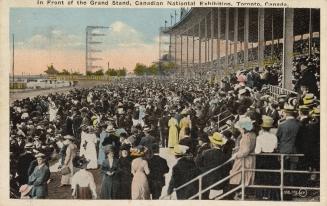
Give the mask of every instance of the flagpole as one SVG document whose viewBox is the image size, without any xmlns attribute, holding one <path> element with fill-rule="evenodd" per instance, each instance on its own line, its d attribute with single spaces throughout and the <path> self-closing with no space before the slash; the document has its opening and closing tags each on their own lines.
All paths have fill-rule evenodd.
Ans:
<svg viewBox="0 0 327 206">
<path fill-rule="evenodd" d="M 14 71 L 14 53 L 15 55 L 14 51 L 15 47 L 14 46 L 14 34 L 12 34 L 12 42 L 13 40 L 12 46 L 13 50 L 12 55 L 12 72 L 13 78 L 12 76 L 13 85 L 13 89 L 14 87 L 15 76 Z"/>
</svg>

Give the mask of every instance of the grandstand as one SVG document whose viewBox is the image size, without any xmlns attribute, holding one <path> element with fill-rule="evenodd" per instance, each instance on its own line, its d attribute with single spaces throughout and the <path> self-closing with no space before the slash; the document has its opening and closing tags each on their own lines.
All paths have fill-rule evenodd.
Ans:
<svg viewBox="0 0 327 206">
<path fill-rule="evenodd" d="M 235 70 L 257 66 L 262 70 L 268 64 L 272 65 L 274 63 L 280 64 L 281 70 L 283 74 L 282 82 L 282 86 L 288 89 L 292 89 L 292 74 L 293 60 L 294 56 L 305 53 L 310 55 L 316 52 L 319 44 L 320 26 L 320 9 L 288 8 L 284 9 L 268 8 L 192 8 L 175 24 L 165 31 L 171 36 L 170 55 L 170 61 L 175 63 L 177 69 L 180 74 L 191 74 L 207 72 L 221 74 Z"/>
</svg>

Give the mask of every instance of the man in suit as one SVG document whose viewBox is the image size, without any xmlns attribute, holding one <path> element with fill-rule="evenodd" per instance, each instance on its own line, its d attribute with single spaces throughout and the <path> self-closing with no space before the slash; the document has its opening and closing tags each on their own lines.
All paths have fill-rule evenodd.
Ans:
<svg viewBox="0 0 327 206">
<path fill-rule="evenodd" d="M 18 180 L 20 184 L 20 185 L 27 184 L 29 175 L 28 172 L 29 167 L 32 161 L 36 159 L 35 158 L 32 152 L 33 144 L 31 143 L 27 143 L 25 146 L 25 152 L 19 156 L 18 161 L 17 174 L 18 172 Z"/>
<path fill-rule="evenodd" d="M 205 151 L 198 158 L 197 165 L 203 174 L 204 173 L 222 164 L 226 161 L 227 161 L 227 157 L 225 153 L 223 152 L 222 147 L 224 143 L 223 142 L 222 134 L 216 132 L 210 137 L 209 137 L 212 147 L 212 148 Z M 225 171 L 223 167 L 222 169 L 220 169 L 210 173 L 203 178 L 203 189 L 207 189 L 206 188 L 222 179 L 227 173 L 228 175 L 228 170 Z M 208 192 L 203 193 L 202 198 L 205 199 L 209 199 L 209 192 L 211 191 L 206 191 Z M 212 188 L 215 189 L 221 189 L 224 187 L 220 187 L 218 188 Z"/>
<path fill-rule="evenodd" d="M 163 116 L 159 118 L 158 124 L 160 133 L 160 138 L 162 146 L 163 147 L 168 147 L 168 124 L 169 118 L 166 111 L 163 114 Z"/>
<path fill-rule="evenodd" d="M 150 173 L 148 176 L 150 191 L 152 195 L 152 199 L 159 199 L 161 192 L 162 188 L 165 184 L 165 179 L 164 175 L 169 172 L 169 168 L 166 160 L 159 156 L 159 148 L 158 144 L 153 144 L 152 146 L 153 156 L 148 160 L 149 170 L 150 168 Z"/>
<path fill-rule="evenodd" d="M 150 128 L 146 126 L 143 130 L 144 134 L 144 135 L 141 139 L 139 144 L 137 145 L 142 146 L 144 146 L 150 149 L 155 142 L 156 144 L 156 141 L 154 137 L 150 135 Z"/>
<path fill-rule="evenodd" d="M 207 134 L 205 133 L 200 137 L 198 138 L 198 142 L 197 153 L 196 157 L 198 157 L 205 151 L 211 148 L 210 141 Z M 197 160 L 195 160 L 196 162 L 197 164 Z"/>
<path fill-rule="evenodd" d="M 296 149 L 296 139 L 297 139 L 299 135 L 299 131 L 301 124 L 296 118 L 295 120 L 295 109 L 292 105 L 286 104 L 285 103 L 284 110 L 285 120 L 281 123 L 279 125 L 277 130 L 278 146 L 279 152 L 283 154 L 292 154 L 297 152 Z M 296 157 L 285 157 L 284 162 L 285 160 L 285 164 L 284 168 L 286 169 L 295 170 L 297 166 L 298 158 Z M 286 174 L 285 177 L 285 185 L 294 185 L 294 175 L 290 174 Z M 289 197 L 284 197 L 287 198 L 291 198 L 291 196 Z"/>
<path fill-rule="evenodd" d="M 178 144 L 174 146 L 174 154 L 177 159 L 177 163 L 173 166 L 172 171 L 171 179 L 169 183 L 167 194 L 171 195 L 175 189 L 198 176 L 200 173 L 199 169 L 196 166 L 192 155 L 190 155 L 189 151 L 189 147 L 184 145 L 178 145 Z M 176 191 L 176 195 L 178 200 L 184 199 L 182 200 L 184 200 L 189 198 L 197 193 L 198 193 L 199 189 L 198 187 L 199 185 L 198 181 L 196 181 Z"/>
<path fill-rule="evenodd" d="M 47 183 L 50 177 L 50 171 L 48 167 L 45 163 L 45 155 L 41 153 L 40 153 L 35 156 L 37 160 L 38 165 L 35 167 L 33 172 L 29 177 L 29 179 L 28 184 L 33 186 L 31 193 L 32 198 L 37 199 L 43 199 L 47 197 L 48 193 L 48 187 Z"/>
</svg>

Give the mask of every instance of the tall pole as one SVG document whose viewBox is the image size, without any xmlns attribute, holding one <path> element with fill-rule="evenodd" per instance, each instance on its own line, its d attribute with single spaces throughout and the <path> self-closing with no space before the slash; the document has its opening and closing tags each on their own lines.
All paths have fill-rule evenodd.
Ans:
<svg viewBox="0 0 327 206">
<path fill-rule="evenodd" d="M 310 7 L 309 12 L 309 56 L 311 56 L 312 51 L 311 47 L 312 49 L 312 10 Z"/>
<path fill-rule="evenodd" d="M 88 69 L 88 28 L 86 28 L 86 50 L 85 63 L 86 67 L 85 65 L 86 71 L 87 73 Z"/>
<path fill-rule="evenodd" d="M 198 28 L 199 38 L 199 49 L 198 47 L 199 51 L 199 72 L 203 72 L 201 70 L 202 67 L 201 66 L 201 51 L 202 53 L 201 49 L 201 45 L 202 47 L 201 42 L 201 21 L 200 19 Z"/>
<path fill-rule="evenodd" d="M 15 39 L 14 41 L 14 34 L 12 34 L 12 38 L 13 44 L 12 45 L 13 49 L 12 56 L 12 72 L 13 78 L 12 76 L 13 80 L 13 89 L 14 87 L 15 76 L 14 71 L 14 53 L 15 55 L 14 50 L 15 50 L 14 43 Z"/>
</svg>

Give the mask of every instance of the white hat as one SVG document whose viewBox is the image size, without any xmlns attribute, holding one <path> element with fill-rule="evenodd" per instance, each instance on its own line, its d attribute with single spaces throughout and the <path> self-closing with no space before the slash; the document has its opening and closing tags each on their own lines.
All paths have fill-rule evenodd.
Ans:
<svg viewBox="0 0 327 206">
<path fill-rule="evenodd" d="M 107 132 L 115 132 L 116 131 L 114 127 L 112 126 L 114 125 L 109 124 L 106 129 Z"/>
</svg>

